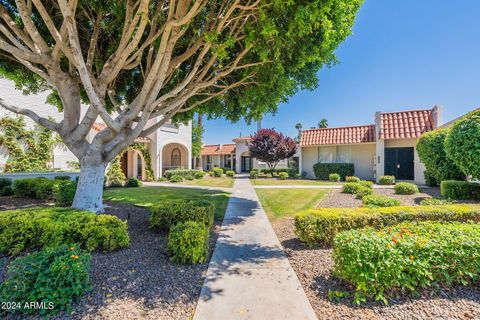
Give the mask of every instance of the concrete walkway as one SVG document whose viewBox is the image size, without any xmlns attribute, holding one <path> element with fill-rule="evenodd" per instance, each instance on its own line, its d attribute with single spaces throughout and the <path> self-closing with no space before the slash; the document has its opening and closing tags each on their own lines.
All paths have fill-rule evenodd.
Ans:
<svg viewBox="0 0 480 320">
<path fill-rule="evenodd" d="M 229 202 L 226 213 L 196 309 L 193 320 L 264 319 L 288 320 L 295 319 L 317 319 L 313 310 L 294 271 L 290 265 L 249 180 L 247 176 L 242 175 L 236 178 L 232 196 Z"/>
</svg>

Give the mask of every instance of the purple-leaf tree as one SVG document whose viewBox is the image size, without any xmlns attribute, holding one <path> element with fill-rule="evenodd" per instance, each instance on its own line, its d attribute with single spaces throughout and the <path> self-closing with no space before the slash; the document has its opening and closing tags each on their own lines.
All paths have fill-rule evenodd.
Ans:
<svg viewBox="0 0 480 320">
<path fill-rule="evenodd" d="M 254 157 L 261 161 L 266 162 L 270 170 L 274 169 L 280 161 L 290 158 L 296 153 L 297 147 L 293 139 L 285 136 L 281 133 L 278 132 L 273 129 L 260 129 L 253 135 L 251 140 L 248 144 L 249 151 L 252 157 Z"/>
</svg>

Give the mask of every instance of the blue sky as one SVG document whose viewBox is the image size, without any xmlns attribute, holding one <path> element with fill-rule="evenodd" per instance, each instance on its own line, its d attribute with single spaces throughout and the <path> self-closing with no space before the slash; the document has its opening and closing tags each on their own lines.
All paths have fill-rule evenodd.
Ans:
<svg viewBox="0 0 480 320">
<path fill-rule="evenodd" d="M 419 108 L 427 108 L 437 105 L 443 106 L 443 123 L 480 106 L 480 25 L 478 18 L 480 14 L 480 0 L 404 0 L 398 1 L 366 0 L 357 17 L 352 34 L 335 52 L 340 63 L 330 68 L 324 68 L 318 73 L 320 81 L 319 87 L 313 91 L 302 91 L 293 96 L 288 103 L 280 105 L 276 115 L 265 115 L 262 127 L 273 128 L 293 137 L 296 133 L 295 124 L 300 121 L 305 129 L 315 126 L 321 118 L 328 118 L 329 127 L 373 123 L 375 111 L 396 111 Z M 248 126 L 242 121 L 233 124 L 222 119 L 205 121 L 204 142 L 208 144 L 229 143 L 233 137 L 252 133 L 256 128 L 255 124 Z"/>
</svg>

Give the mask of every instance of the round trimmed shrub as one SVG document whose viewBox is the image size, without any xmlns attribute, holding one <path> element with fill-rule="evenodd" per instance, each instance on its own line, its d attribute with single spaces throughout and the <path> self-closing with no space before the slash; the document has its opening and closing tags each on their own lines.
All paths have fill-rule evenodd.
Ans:
<svg viewBox="0 0 480 320">
<path fill-rule="evenodd" d="M 360 186 L 356 192 L 355 194 L 357 199 L 361 199 L 366 196 L 371 195 L 373 192 L 372 188 L 370 188 L 366 186 L 360 185 Z"/>
<path fill-rule="evenodd" d="M 480 126 L 480 110 L 476 110 L 466 115 L 454 124 L 445 141 L 445 148 L 448 158 L 452 160 L 460 169 L 465 175 L 470 175 L 474 177 L 480 177 Z"/>
<path fill-rule="evenodd" d="M 202 170 L 195 170 L 194 174 L 194 178 L 197 179 L 203 179 L 203 178 L 206 173 Z"/>
<path fill-rule="evenodd" d="M 139 179 L 135 178 L 129 178 L 126 184 L 126 187 L 140 187 L 142 186 L 142 182 Z"/>
<path fill-rule="evenodd" d="M 348 182 L 352 182 L 356 183 L 360 182 L 360 178 L 359 178 L 355 176 L 347 176 L 346 178 L 345 176 L 345 181 Z"/>
<path fill-rule="evenodd" d="M 334 182 L 339 182 L 341 180 L 341 176 L 340 175 L 336 173 L 331 173 L 333 174 L 329 174 L 329 181 Z"/>
<path fill-rule="evenodd" d="M 178 182 L 182 182 L 183 181 L 183 177 L 179 175 L 173 175 L 171 176 L 169 181 L 174 183 Z"/>
<path fill-rule="evenodd" d="M 192 221 L 188 221 L 184 223 L 180 222 L 171 228 L 168 237 L 168 249 L 172 255 L 171 260 L 177 263 L 184 264 L 192 264 L 205 262 L 208 252 L 208 239 L 209 233 L 204 224 Z"/>
<path fill-rule="evenodd" d="M 343 186 L 342 192 L 345 193 L 352 194 L 356 194 L 361 187 L 363 186 L 358 183 L 348 182 L 350 183 L 345 183 Z"/>
<path fill-rule="evenodd" d="M 278 175 L 279 179 L 282 180 L 287 180 L 289 178 L 289 174 L 286 172 L 279 172 Z"/>
<path fill-rule="evenodd" d="M 452 160 L 448 158 L 445 149 L 445 141 L 451 129 L 436 129 L 436 130 L 423 134 L 419 139 L 416 146 L 416 149 L 421 160 L 425 165 L 427 172 L 425 175 L 426 181 L 428 176 L 430 184 L 432 178 L 439 182 L 446 180 L 460 180 L 464 179 L 464 175 L 456 164 Z"/>
<path fill-rule="evenodd" d="M 235 175 L 235 171 L 229 170 L 227 171 L 226 172 L 226 176 L 229 177 L 233 178 Z"/>
<path fill-rule="evenodd" d="M 399 195 L 412 195 L 419 192 L 418 186 L 412 183 L 405 182 L 401 182 L 395 185 L 395 193 Z"/>
<path fill-rule="evenodd" d="M 368 188 L 373 189 L 373 182 L 368 180 L 360 180 L 358 183 L 363 186 Z"/>
<path fill-rule="evenodd" d="M 213 171 L 213 176 L 216 177 L 222 177 L 223 173 L 223 169 L 219 168 L 214 168 Z"/>
<path fill-rule="evenodd" d="M 258 171 L 254 171 L 252 170 L 249 175 L 250 179 L 257 179 L 258 177 Z"/>
<path fill-rule="evenodd" d="M 391 185 L 395 184 L 395 177 L 390 175 L 384 175 L 379 178 L 379 184 L 382 185 Z"/>
</svg>

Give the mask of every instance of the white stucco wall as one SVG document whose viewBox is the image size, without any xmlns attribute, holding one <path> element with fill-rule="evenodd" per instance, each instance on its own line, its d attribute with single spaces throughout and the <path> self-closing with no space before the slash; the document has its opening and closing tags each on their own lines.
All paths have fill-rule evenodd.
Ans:
<svg viewBox="0 0 480 320">
<path fill-rule="evenodd" d="M 392 147 L 414 147 L 414 182 L 418 184 L 425 184 L 424 172 L 426 169 L 424 165 L 421 161 L 416 150 L 416 144 L 418 140 L 416 139 L 395 139 L 391 140 L 385 140 L 385 148 Z"/>
<path fill-rule="evenodd" d="M 12 81 L 0 78 L 0 97 L 6 102 L 12 105 L 22 108 L 26 108 L 33 111 L 42 117 L 50 117 L 60 122 L 63 118 L 63 114 L 59 112 L 55 107 L 46 103 L 46 99 L 50 92 L 43 92 L 33 95 L 24 95 L 21 91 L 16 89 L 14 84 Z M 79 160 L 75 156 L 64 144 L 54 148 L 52 165 L 54 169 L 67 170 L 71 170 L 67 163 L 71 161 L 75 162 Z M 15 117 L 17 115 L 0 107 L 0 117 L 8 116 Z M 3 167 L 8 157 L 0 150 L 0 167 Z M 28 128 L 32 128 L 36 125 L 30 118 L 24 117 L 26 124 Z M 84 107 L 81 114 L 83 116 L 85 109 Z"/>
</svg>

